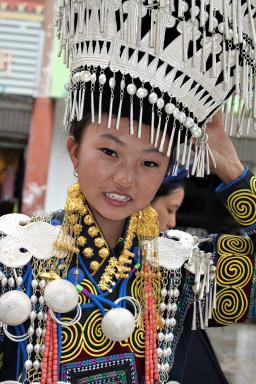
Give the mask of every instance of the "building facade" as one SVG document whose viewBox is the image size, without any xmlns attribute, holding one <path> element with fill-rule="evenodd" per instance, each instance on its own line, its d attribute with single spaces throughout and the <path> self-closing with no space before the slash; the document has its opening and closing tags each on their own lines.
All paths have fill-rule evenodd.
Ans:
<svg viewBox="0 0 256 384">
<path fill-rule="evenodd" d="M 53 14 L 54 2 L 45 0 L 10 0 L 6 1 L 0 0 L 0 214 L 22 209 L 26 213 L 31 213 L 34 209 L 43 209 L 47 177 L 53 119 L 53 103 L 49 95 L 50 73 L 50 65 L 49 54 L 51 47 L 53 28 Z"/>
</svg>

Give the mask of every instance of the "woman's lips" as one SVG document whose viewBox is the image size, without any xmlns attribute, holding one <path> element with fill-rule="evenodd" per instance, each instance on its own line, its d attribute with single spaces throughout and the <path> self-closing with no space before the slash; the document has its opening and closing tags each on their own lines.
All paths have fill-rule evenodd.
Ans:
<svg viewBox="0 0 256 384">
<path fill-rule="evenodd" d="M 105 200 L 111 205 L 115 207 L 122 207 L 128 205 L 132 200 L 132 199 L 129 195 L 116 192 L 106 192 L 108 193 L 104 193 Z"/>
</svg>

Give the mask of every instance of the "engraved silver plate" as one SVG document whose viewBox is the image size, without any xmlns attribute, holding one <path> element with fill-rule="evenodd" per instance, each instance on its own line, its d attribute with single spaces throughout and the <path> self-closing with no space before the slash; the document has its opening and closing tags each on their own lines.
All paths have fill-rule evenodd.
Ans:
<svg viewBox="0 0 256 384">
<path fill-rule="evenodd" d="M 160 266 L 161 266 L 169 270 L 175 270 L 181 268 L 184 263 L 191 257 L 194 245 L 194 240 L 193 236 L 184 232 L 176 230 L 171 230 L 164 233 L 163 236 L 157 239 L 159 258 Z"/>
</svg>

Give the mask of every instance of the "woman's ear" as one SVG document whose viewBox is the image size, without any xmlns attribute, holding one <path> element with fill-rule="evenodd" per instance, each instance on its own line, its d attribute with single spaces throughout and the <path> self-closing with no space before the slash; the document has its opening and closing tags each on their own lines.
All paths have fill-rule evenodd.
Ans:
<svg viewBox="0 0 256 384">
<path fill-rule="evenodd" d="M 67 139 L 66 143 L 66 147 L 68 151 L 70 158 L 73 164 L 74 170 L 76 170 L 78 166 L 79 145 L 75 140 L 73 136 L 69 136 Z"/>
</svg>

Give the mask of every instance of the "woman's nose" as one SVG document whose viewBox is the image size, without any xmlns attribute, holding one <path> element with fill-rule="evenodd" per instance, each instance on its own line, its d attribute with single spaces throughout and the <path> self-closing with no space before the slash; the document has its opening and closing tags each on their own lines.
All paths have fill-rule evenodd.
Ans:
<svg viewBox="0 0 256 384">
<path fill-rule="evenodd" d="M 113 182 L 125 188 L 127 188 L 131 186 L 133 182 L 133 179 L 132 170 L 131 170 L 126 167 L 124 168 L 123 168 L 118 172 L 115 173 L 113 177 Z"/>
<path fill-rule="evenodd" d="M 176 224 L 176 214 L 173 214 L 169 216 L 168 224 L 168 228 L 170 229 L 175 228 Z"/>
</svg>

